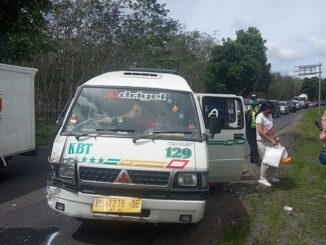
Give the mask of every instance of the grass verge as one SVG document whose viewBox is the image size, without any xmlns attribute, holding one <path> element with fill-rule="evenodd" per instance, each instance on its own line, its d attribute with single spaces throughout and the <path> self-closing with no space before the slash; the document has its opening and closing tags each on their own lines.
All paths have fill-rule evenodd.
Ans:
<svg viewBox="0 0 326 245">
<path fill-rule="evenodd" d="M 55 122 L 50 122 L 46 121 L 43 119 L 37 119 L 36 122 L 36 128 L 35 126 L 36 132 L 36 146 L 39 146 L 47 144 L 53 143 L 53 142 L 58 130 L 56 125 Z"/>
<path fill-rule="evenodd" d="M 319 163 L 318 155 L 322 147 L 322 143 L 319 139 L 319 130 L 314 126 L 313 122 L 320 119 L 318 113 L 318 109 L 310 109 L 304 116 L 299 127 L 296 137 L 292 140 L 291 145 L 294 161 L 290 166 L 283 168 L 284 175 L 278 183 L 273 184 L 272 188 L 260 188 L 249 194 L 244 194 L 240 197 L 247 210 L 250 218 L 244 221 L 236 227 L 233 227 L 225 232 L 223 240 L 218 244 L 326 244 L 326 166 Z M 284 206 L 289 206 L 293 208 L 293 212 L 288 212 L 284 210 Z"/>
</svg>

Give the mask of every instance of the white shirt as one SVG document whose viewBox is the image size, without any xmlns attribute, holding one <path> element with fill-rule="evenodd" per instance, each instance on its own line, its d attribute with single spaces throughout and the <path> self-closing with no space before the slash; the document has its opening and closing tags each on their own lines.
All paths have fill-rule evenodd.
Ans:
<svg viewBox="0 0 326 245">
<path fill-rule="evenodd" d="M 258 114 L 256 118 L 256 125 L 258 124 L 262 124 L 263 126 L 263 130 L 268 136 L 271 132 L 271 130 L 273 126 L 273 119 L 272 114 L 269 114 L 267 118 L 262 112 Z M 257 134 L 256 139 L 260 141 L 261 140 L 263 140 L 258 132 L 257 128 L 256 130 Z"/>
</svg>

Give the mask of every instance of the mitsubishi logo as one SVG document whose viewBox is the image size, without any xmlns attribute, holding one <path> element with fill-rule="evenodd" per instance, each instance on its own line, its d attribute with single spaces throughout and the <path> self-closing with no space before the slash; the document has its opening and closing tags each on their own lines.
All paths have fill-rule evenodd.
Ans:
<svg viewBox="0 0 326 245">
<path fill-rule="evenodd" d="M 132 183 L 126 170 L 122 170 L 116 179 L 115 182 L 122 183 Z"/>
</svg>

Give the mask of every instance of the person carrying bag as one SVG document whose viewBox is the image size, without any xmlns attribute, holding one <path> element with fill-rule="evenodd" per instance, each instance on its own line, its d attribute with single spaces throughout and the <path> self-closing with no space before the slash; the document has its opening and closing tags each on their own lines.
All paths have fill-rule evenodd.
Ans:
<svg viewBox="0 0 326 245">
<path fill-rule="evenodd" d="M 271 146 L 274 147 L 278 145 L 278 143 L 275 139 L 275 133 L 273 127 L 273 118 L 271 112 L 272 114 L 273 105 L 271 102 L 267 101 L 263 102 L 260 109 L 260 113 L 257 115 L 256 119 L 257 141 L 258 151 L 261 159 L 264 159 L 265 150 L 267 146 Z M 261 165 L 261 171 L 260 178 L 258 182 L 263 185 L 270 187 L 272 185 L 268 182 L 266 174 L 268 167 L 267 163 L 262 162 Z"/>
</svg>

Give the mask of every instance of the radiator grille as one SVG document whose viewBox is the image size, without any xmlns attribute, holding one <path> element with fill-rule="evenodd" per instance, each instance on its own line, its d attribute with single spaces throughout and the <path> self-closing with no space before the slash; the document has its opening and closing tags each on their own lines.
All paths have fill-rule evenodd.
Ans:
<svg viewBox="0 0 326 245">
<path fill-rule="evenodd" d="M 112 183 L 117 177 L 121 170 L 119 169 L 100 168 L 84 167 L 81 166 L 79 169 L 79 175 L 81 180 L 99 182 L 107 182 Z"/>
<path fill-rule="evenodd" d="M 157 171 L 133 170 L 126 170 L 128 174 L 132 184 L 139 185 L 167 186 L 169 182 L 170 174 L 169 172 Z M 120 173 L 122 169 L 99 168 L 79 166 L 79 173 L 80 179 L 84 181 L 101 182 L 112 183 L 116 180 Z"/>
</svg>

